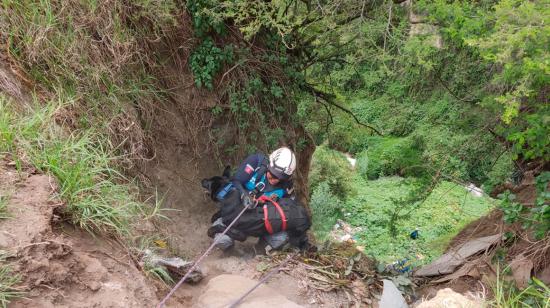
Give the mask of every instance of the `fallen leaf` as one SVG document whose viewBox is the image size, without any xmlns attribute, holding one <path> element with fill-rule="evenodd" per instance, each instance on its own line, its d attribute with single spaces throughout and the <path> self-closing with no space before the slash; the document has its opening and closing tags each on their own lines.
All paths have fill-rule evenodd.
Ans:
<svg viewBox="0 0 550 308">
<path fill-rule="evenodd" d="M 165 249 L 167 248 L 167 242 L 163 240 L 155 240 L 154 242 L 156 246 L 160 248 Z"/>
</svg>

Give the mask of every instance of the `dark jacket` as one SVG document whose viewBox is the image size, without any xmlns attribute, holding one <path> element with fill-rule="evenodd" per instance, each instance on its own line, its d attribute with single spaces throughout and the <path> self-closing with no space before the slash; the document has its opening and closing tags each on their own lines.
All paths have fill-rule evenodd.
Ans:
<svg viewBox="0 0 550 308">
<path fill-rule="evenodd" d="M 264 218 L 264 211 L 267 210 L 267 216 L 274 233 L 282 231 L 282 219 L 280 214 L 274 205 L 267 201 L 265 204 L 259 204 L 255 209 L 246 210 L 229 231 L 227 235 L 236 240 L 243 241 L 249 236 L 260 237 L 269 234 L 267 230 Z M 286 232 L 288 233 L 291 244 L 297 247 L 301 247 L 307 243 L 307 231 L 311 226 L 311 222 L 306 209 L 295 200 L 288 198 L 282 198 L 277 201 L 284 213 L 286 220 Z M 238 192 L 234 189 L 222 202 L 219 214 L 222 218 L 224 225 L 228 226 L 237 216 L 243 209 Z M 219 230 L 213 230 L 209 231 L 210 235 L 221 232 L 223 228 Z"/>
<path fill-rule="evenodd" d="M 293 184 L 292 180 L 278 182 L 278 184 L 274 186 L 270 185 L 266 178 L 266 174 L 269 160 L 263 153 L 257 153 L 248 156 L 240 165 L 233 176 L 230 179 L 231 182 L 238 191 L 242 194 L 248 193 L 254 189 L 260 182 L 262 183 L 259 187 L 263 188 L 261 192 L 256 196 L 258 197 L 263 194 L 269 195 L 273 193 L 277 194 L 279 198 L 291 197 L 293 193 Z"/>
</svg>

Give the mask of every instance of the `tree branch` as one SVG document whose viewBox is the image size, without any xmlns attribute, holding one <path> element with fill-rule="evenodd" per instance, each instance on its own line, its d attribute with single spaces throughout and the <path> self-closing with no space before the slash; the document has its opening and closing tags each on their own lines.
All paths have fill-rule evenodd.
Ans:
<svg viewBox="0 0 550 308">
<path fill-rule="evenodd" d="M 327 119 L 328 117 L 327 123 L 325 129 L 325 130 L 328 135 L 329 131 L 329 126 L 334 123 L 332 113 L 330 112 L 330 108 L 325 104 L 321 103 L 325 109 L 327 113 Z"/>
<path fill-rule="evenodd" d="M 361 122 L 357 116 L 350 110 L 342 106 L 335 102 L 335 98 L 333 94 L 326 93 L 316 89 L 310 85 L 305 85 L 306 90 L 314 95 L 314 97 L 318 98 L 322 100 L 327 104 L 334 107 L 352 116 L 356 123 L 367 128 L 368 128 L 380 136 L 384 136 L 381 132 L 374 127 L 368 124 Z"/>
<path fill-rule="evenodd" d="M 467 103 L 476 103 L 480 101 L 480 100 L 476 98 L 472 99 L 467 99 L 458 97 L 447 85 L 441 78 L 438 73 L 436 76 L 436 77 L 441 85 L 456 99 L 459 101 Z"/>
</svg>

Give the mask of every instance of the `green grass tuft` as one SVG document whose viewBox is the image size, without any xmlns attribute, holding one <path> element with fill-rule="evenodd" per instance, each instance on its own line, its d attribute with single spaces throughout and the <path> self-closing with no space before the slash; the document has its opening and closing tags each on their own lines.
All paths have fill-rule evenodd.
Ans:
<svg viewBox="0 0 550 308">
<path fill-rule="evenodd" d="M 7 206 L 9 200 L 9 196 L 6 196 L 0 195 L 0 219 L 6 219 L 10 217 Z"/>
<path fill-rule="evenodd" d="M 44 172 L 51 173 L 57 180 L 59 184 L 59 194 L 62 200 L 66 202 L 65 214 L 75 224 L 88 231 L 118 234 L 128 234 L 131 219 L 137 215 L 140 206 L 137 202 L 136 187 L 126 179 L 113 167 L 117 159 L 116 155 L 107 149 L 112 147 L 105 143 L 106 138 L 101 134 L 89 130 L 84 133 L 76 132 L 68 134 L 55 124 L 54 118 L 57 111 L 62 107 L 63 103 L 51 102 L 42 107 L 37 107 L 31 112 L 24 114 L 17 114 L 6 104 L 6 100 L 0 97 L 0 102 L 4 107 L 0 113 L 0 118 L 8 118 L 6 114 L 11 115 L 5 129 L 11 132 L 15 138 L 10 153 L 15 157 L 22 152 L 35 167 Z"/>
<path fill-rule="evenodd" d="M 23 296 L 23 292 L 19 290 L 15 286 L 20 282 L 21 278 L 20 275 L 13 273 L 11 266 L 4 264 L 0 264 L 0 305 L 4 308 L 6 308 L 11 301 L 16 298 Z"/>
<path fill-rule="evenodd" d="M 506 267 L 502 272 L 497 267 L 497 278 L 492 288 L 494 296 L 492 301 L 489 302 L 489 307 L 502 308 L 550 308 L 550 287 L 546 285 L 541 281 L 535 277 L 532 278 L 527 288 L 521 290 L 516 287 L 512 279 L 508 277 L 504 277 L 504 272 L 510 268 Z"/>
</svg>

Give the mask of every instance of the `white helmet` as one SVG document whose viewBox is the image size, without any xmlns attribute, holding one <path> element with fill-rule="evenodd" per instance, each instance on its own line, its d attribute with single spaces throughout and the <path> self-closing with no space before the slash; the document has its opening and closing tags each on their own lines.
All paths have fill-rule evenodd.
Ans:
<svg viewBox="0 0 550 308">
<path fill-rule="evenodd" d="M 289 148 L 285 147 L 281 147 L 270 154 L 269 159 L 269 166 L 268 171 L 276 177 L 282 180 L 288 180 L 292 175 L 296 168 L 296 159 L 294 154 Z"/>
</svg>

